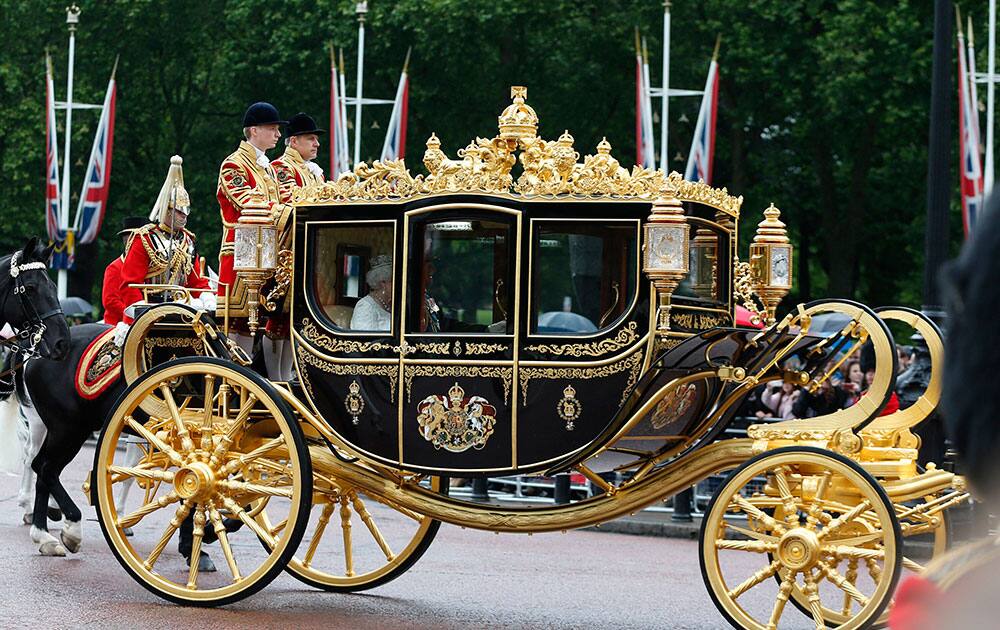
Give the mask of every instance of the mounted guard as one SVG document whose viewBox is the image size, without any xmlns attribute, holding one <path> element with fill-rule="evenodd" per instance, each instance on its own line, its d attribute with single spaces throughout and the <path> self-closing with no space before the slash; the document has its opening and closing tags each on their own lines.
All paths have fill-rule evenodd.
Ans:
<svg viewBox="0 0 1000 630">
<path fill-rule="evenodd" d="M 123 343 L 131 318 L 127 308 L 144 299 L 143 291 L 136 284 L 177 285 L 193 290 L 192 303 L 197 308 L 215 311 L 216 299 L 206 278 L 202 276 L 196 249 L 194 234 L 185 228 L 190 209 L 190 198 L 184 186 L 181 157 L 174 155 L 172 159 L 168 174 L 149 216 L 150 223 L 135 231 L 122 266 L 120 292 L 124 313 L 124 321 L 118 322 L 116 340 Z"/>
<path fill-rule="evenodd" d="M 104 323 L 113 326 L 122 320 L 124 307 L 120 291 L 121 285 L 121 271 L 135 232 L 149 222 L 143 217 L 126 217 L 122 222 L 122 228 L 117 234 L 122 238 L 123 252 L 107 266 L 104 275 L 102 289 L 102 304 L 105 310 L 103 319 Z"/>
</svg>

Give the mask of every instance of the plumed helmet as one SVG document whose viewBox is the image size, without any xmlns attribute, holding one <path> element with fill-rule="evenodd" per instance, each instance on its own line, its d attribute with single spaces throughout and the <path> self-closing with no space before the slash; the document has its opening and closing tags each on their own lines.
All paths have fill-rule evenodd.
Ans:
<svg viewBox="0 0 1000 630">
<path fill-rule="evenodd" d="M 265 102 L 258 102 L 249 106 L 244 115 L 243 120 L 243 128 L 247 127 L 272 124 L 286 125 L 287 121 L 281 120 L 277 109 L 269 103 Z"/>
<path fill-rule="evenodd" d="M 169 224 L 171 210 L 180 210 L 187 216 L 190 212 L 190 198 L 184 186 L 182 164 L 184 159 L 175 154 L 171 159 L 167 176 L 151 211 L 149 217 L 150 221 Z"/>
</svg>

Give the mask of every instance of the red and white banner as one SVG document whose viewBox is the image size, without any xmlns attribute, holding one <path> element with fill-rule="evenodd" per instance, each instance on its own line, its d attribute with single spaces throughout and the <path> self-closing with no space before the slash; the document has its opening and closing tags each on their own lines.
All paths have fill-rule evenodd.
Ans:
<svg viewBox="0 0 1000 630">
<path fill-rule="evenodd" d="M 106 212 L 110 183 L 114 129 L 116 90 L 114 72 L 109 82 L 85 176 L 75 222 L 76 242 L 82 244 L 92 243 L 97 238 Z"/>
<path fill-rule="evenodd" d="M 655 168 L 655 155 L 652 125 L 652 115 L 651 98 L 648 80 L 648 66 L 639 47 L 639 37 L 637 31 L 636 36 L 636 164 L 646 168 Z"/>
<path fill-rule="evenodd" d="M 399 81 L 391 115 L 380 159 L 384 162 L 391 160 L 403 159 L 405 155 L 407 122 L 408 114 L 408 68 L 409 50 Z"/>
<path fill-rule="evenodd" d="M 341 173 L 350 170 L 348 143 L 348 139 L 346 131 L 346 110 L 342 93 L 343 87 L 343 78 L 335 63 L 331 53 L 330 124 L 330 179 L 335 181 Z"/>
<path fill-rule="evenodd" d="M 713 58 L 710 65 L 690 151 L 685 171 L 685 179 L 691 181 L 703 181 L 707 184 L 711 184 L 713 167 L 718 103 L 718 93 L 719 81 L 717 60 Z"/>
<path fill-rule="evenodd" d="M 978 129 L 978 111 L 970 95 L 970 78 L 966 70 L 966 50 L 961 32 L 959 31 L 958 40 L 959 82 L 960 177 L 960 184 L 964 232 L 967 239 L 973 233 L 978 216 L 982 208 L 984 184 L 983 171 L 980 159 Z"/>
<path fill-rule="evenodd" d="M 49 241 L 58 242 L 65 239 L 65 233 L 59 230 L 60 204 L 60 186 L 58 164 L 58 150 L 53 81 L 51 65 L 51 61 L 47 56 L 46 61 L 46 103 L 45 108 L 46 118 L 46 222 Z"/>
</svg>

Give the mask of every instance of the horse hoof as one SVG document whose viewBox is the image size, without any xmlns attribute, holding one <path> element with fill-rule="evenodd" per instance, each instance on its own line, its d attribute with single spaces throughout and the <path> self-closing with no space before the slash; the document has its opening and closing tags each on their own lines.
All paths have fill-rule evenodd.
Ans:
<svg viewBox="0 0 1000 630">
<path fill-rule="evenodd" d="M 208 554 L 201 551 L 198 563 L 198 571 L 201 573 L 209 573 L 216 572 L 216 567 Z M 187 566 L 190 566 L 190 558 L 188 558 Z"/>
<path fill-rule="evenodd" d="M 47 509 L 47 516 L 50 521 L 57 521 L 62 520 L 62 511 L 58 508 L 49 506 Z"/>
<path fill-rule="evenodd" d="M 66 549 L 58 540 L 47 531 L 32 525 L 30 533 L 31 540 L 38 545 L 39 552 L 43 555 L 48 556 L 56 556 L 61 557 L 66 555 Z"/>
<path fill-rule="evenodd" d="M 134 534 L 133 530 L 129 527 L 125 527 L 122 531 L 124 536 L 128 537 L 132 537 Z"/>
<path fill-rule="evenodd" d="M 82 530 L 80 522 L 66 521 L 60 535 L 61 540 L 66 549 L 72 553 L 78 553 L 82 544 Z"/>
<path fill-rule="evenodd" d="M 40 554 L 44 556 L 61 557 L 65 557 L 67 554 L 67 550 L 63 545 L 53 539 L 52 541 L 46 541 L 40 544 L 39 549 Z"/>
</svg>

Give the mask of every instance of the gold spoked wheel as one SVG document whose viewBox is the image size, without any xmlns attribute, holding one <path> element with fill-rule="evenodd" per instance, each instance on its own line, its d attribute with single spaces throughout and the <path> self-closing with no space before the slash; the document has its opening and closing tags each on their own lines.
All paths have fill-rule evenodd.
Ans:
<svg viewBox="0 0 1000 630">
<path fill-rule="evenodd" d="M 926 517 L 917 506 L 895 504 L 894 508 L 901 523 L 901 531 L 903 539 L 919 537 L 923 539 L 919 542 L 912 541 L 913 549 L 922 555 L 915 557 L 905 555 L 909 550 L 904 542 L 901 579 L 911 575 L 919 575 L 923 573 L 926 562 L 946 552 L 949 546 L 949 537 L 947 511 L 940 512 L 931 517 Z M 853 598 L 845 594 L 841 607 L 831 609 L 824 606 L 821 611 L 828 627 L 836 627 L 845 623 L 850 617 L 855 606 Z M 810 615 L 808 599 L 803 590 L 796 585 L 791 592 L 791 601 L 803 614 Z M 872 628 L 883 628 L 888 622 L 888 610 L 873 623 Z M 872 528 L 860 523 L 853 528 L 867 534 Z M 780 577 L 776 575 L 774 579 L 780 583 Z M 919 548 L 919 544 L 930 549 Z M 780 507 L 775 514 L 781 514 Z M 926 500 L 933 500 L 932 496 Z"/>
<path fill-rule="evenodd" d="M 401 575 L 421 557 L 436 535 L 441 522 L 396 506 L 392 506 L 340 481 L 329 478 L 317 471 L 314 478 L 314 495 L 310 523 L 295 556 L 288 562 L 287 571 L 302 582 L 319 589 L 334 592 L 348 592 L 366 590 L 386 583 Z M 259 511 L 257 518 L 263 528 L 270 532 L 280 531 L 286 525 L 275 519 L 268 507 Z M 436 492 L 447 492 L 447 479 L 435 477 L 429 480 L 430 488 Z"/>
<path fill-rule="evenodd" d="M 307 525 L 312 491 L 312 470 L 307 446 L 292 413 L 264 379 L 249 370 L 221 360 L 193 357 L 168 362 L 143 375 L 126 390 L 103 430 L 95 456 L 92 484 L 100 524 L 110 547 L 122 565 L 143 587 L 170 601 L 192 605 L 222 605 L 247 597 L 267 585 L 283 570 L 300 541 Z M 253 506 L 266 500 L 269 509 L 280 514 L 286 526 L 274 534 L 263 529 L 253 517 Z M 141 402 L 154 394 L 168 406 L 164 417 L 144 414 Z M 218 572 L 200 572 L 197 559 L 203 550 L 220 559 Z M 189 526 L 191 534 L 185 537 L 193 560 L 190 569 L 176 547 Z M 115 500 L 127 479 L 136 482 L 124 506 L 117 508 Z M 126 461 L 126 450 L 118 447 L 128 440 L 139 445 L 139 462 Z M 126 539 L 124 528 L 132 528 L 134 535 Z M 268 548 L 262 548 L 256 539 L 268 540 Z"/>
<path fill-rule="evenodd" d="M 701 568 L 707 587 L 720 611 L 734 627 L 752 629 L 779 628 L 788 601 L 798 590 L 817 629 L 826 627 L 828 619 L 823 610 L 843 611 L 845 596 L 851 604 L 838 627 L 849 629 L 866 627 L 877 619 L 888 604 L 900 575 L 902 564 L 901 531 L 891 503 L 877 482 L 853 461 L 831 452 L 811 447 L 789 447 L 767 452 L 750 460 L 733 473 L 715 495 L 703 520 L 700 549 Z"/>
</svg>

